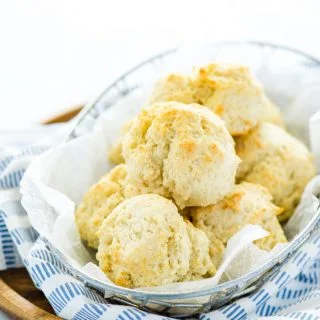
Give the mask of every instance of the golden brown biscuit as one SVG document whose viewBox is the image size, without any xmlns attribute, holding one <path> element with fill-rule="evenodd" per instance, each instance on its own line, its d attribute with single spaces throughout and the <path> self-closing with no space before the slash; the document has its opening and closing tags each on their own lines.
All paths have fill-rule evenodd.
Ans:
<svg viewBox="0 0 320 320">
<path fill-rule="evenodd" d="M 99 231 L 99 238 L 100 242 L 97 255 L 100 267 L 108 276 L 114 282 L 118 285 L 131 288 L 164 285 L 180 281 L 185 277 L 189 270 L 191 251 L 191 246 L 186 225 L 173 202 L 157 195 L 151 194 L 132 197 L 118 205 L 104 221 Z"/>
<path fill-rule="evenodd" d="M 195 93 L 192 84 L 191 78 L 187 76 L 178 74 L 169 74 L 168 76 L 160 80 L 156 83 L 149 101 L 150 104 L 157 102 L 175 101 L 180 102 L 187 104 L 190 104 L 196 102 L 194 97 Z"/>
<path fill-rule="evenodd" d="M 123 138 L 130 128 L 132 123 L 132 120 L 130 120 L 123 125 L 121 132 L 121 136 L 116 142 L 110 149 L 108 153 L 108 160 L 114 164 L 120 164 L 125 162 L 122 153 L 122 142 Z"/>
<path fill-rule="evenodd" d="M 243 135 L 262 121 L 269 105 L 267 104 L 265 95 L 261 86 L 253 76 L 248 68 L 243 66 L 222 64 L 210 64 L 197 70 L 194 75 L 190 76 L 176 75 L 172 74 L 157 83 L 151 96 L 150 102 L 175 101 L 187 103 L 197 103 L 206 106 L 212 111 L 221 117 L 226 123 L 228 129 L 233 136 Z"/>
<path fill-rule="evenodd" d="M 168 102 L 164 103 L 158 103 L 142 110 L 134 120 L 131 128 L 125 137 L 123 143 L 123 154 L 127 164 L 128 172 L 128 181 L 144 193 L 156 193 L 174 200 L 180 209 L 189 206 L 205 206 L 216 202 L 232 189 L 239 160 L 234 151 L 234 142 L 227 130 L 223 121 L 207 109 L 198 105 L 187 105 L 175 102 Z"/>
<path fill-rule="evenodd" d="M 197 101 L 206 106 L 219 116 L 224 120 L 231 135 L 236 136 L 246 134 L 249 130 L 257 125 L 263 119 L 264 107 L 264 93 L 262 87 L 253 76 L 247 67 L 233 65 L 215 64 L 211 64 L 207 66 L 199 69 L 193 85 L 197 88 L 198 96 Z"/>
<path fill-rule="evenodd" d="M 260 226 L 271 234 L 266 237 L 256 241 L 256 243 L 261 249 L 270 250 L 278 243 L 287 242 L 280 224 L 277 219 L 277 215 L 282 210 L 270 202 L 272 198 L 267 189 L 259 185 L 244 182 L 234 187 L 236 188 L 215 205 L 199 208 L 194 208 L 192 214 L 192 220 L 194 225 L 205 232 L 209 239 L 219 239 L 225 246 L 230 238 L 247 224 L 256 224 Z"/>
<path fill-rule="evenodd" d="M 186 225 L 188 234 L 191 244 L 191 251 L 189 271 L 183 280 L 186 281 L 196 280 L 211 276 L 215 274 L 218 266 L 219 265 L 215 266 L 212 262 L 210 257 L 209 244 L 209 240 L 205 233 L 201 230 L 194 227 L 190 221 L 185 220 Z"/>
<path fill-rule="evenodd" d="M 119 285 L 131 288 L 150 286 L 164 285 L 176 282 L 196 280 L 215 275 L 216 269 L 212 263 L 209 254 L 209 242 L 205 233 L 195 227 L 188 221 L 184 221 L 173 202 L 157 195 L 150 194 L 132 197 L 118 205 L 104 221 L 98 233 L 100 241 L 97 256 L 100 268 L 105 272 L 112 281 Z"/>
<path fill-rule="evenodd" d="M 99 181 L 89 189 L 76 211 L 75 216 L 75 220 L 82 240 L 86 242 L 88 246 L 96 249 L 98 246 L 98 238 L 96 234 L 104 219 L 111 213 L 113 209 L 127 197 L 133 193 L 134 188 L 126 183 L 126 178 L 127 174 L 126 165 L 122 164 L 117 166 L 108 173 Z"/>
<path fill-rule="evenodd" d="M 116 142 L 110 149 L 108 153 L 108 159 L 111 163 L 116 164 L 120 164 L 125 162 L 122 153 L 122 138 L 121 138 L 116 141 Z"/>
<path fill-rule="evenodd" d="M 247 135 L 236 139 L 236 150 L 242 161 L 237 172 L 237 177 L 239 181 L 245 181 L 259 184 L 267 188 L 273 197 L 275 204 L 285 210 L 278 217 L 280 221 L 284 221 L 290 217 L 299 201 L 302 193 L 307 183 L 315 176 L 316 172 L 311 153 L 304 144 L 279 127 L 269 123 L 263 123 L 253 130 Z"/>
</svg>

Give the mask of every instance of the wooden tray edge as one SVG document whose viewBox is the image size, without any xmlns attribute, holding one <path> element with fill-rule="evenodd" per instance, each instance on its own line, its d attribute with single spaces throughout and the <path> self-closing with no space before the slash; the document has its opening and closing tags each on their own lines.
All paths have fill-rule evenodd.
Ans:
<svg viewBox="0 0 320 320">
<path fill-rule="evenodd" d="M 50 119 L 43 121 L 43 124 L 50 124 L 61 123 L 66 122 L 70 120 L 74 117 L 80 112 L 83 107 L 83 105 L 78 105 L 61 114 L 54 117 Z"/>
<path fill-rule="evenodd" d="M 45 311 L 33 304 L 21 296 L 16 292 L 9 286 L 0 278 L 0 309 L 8 314 L 17 317 L 18 315 L 21 319 L 28 320 L 32 320 L 37 319 L 46 320 L 61 319 Z M 20 313 L 23 309 L 23 314 Z"/>
</svg>

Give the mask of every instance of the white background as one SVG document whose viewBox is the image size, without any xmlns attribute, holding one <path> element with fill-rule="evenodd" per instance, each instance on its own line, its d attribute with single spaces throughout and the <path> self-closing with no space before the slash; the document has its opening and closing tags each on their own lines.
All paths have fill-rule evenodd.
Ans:
<svg viewBox="0 0 320 320">
<path fill-rule="evenodd" d="M 195 1 L 151 0 L 112 1 L 106 0 L 0 0 L 0 128 L 19 127 L 38 122 L 73 106 L 90 100 L 113 80 L 129 68 L 142 60 L 168 48 L 193 43 L 231 39 L 235 40 L 248 39 L 273 42 L 292 46 L 320 57 L 320 0 L 270 0 L 266 1 L 252 0 L 199 0 Z"/>
</svg>

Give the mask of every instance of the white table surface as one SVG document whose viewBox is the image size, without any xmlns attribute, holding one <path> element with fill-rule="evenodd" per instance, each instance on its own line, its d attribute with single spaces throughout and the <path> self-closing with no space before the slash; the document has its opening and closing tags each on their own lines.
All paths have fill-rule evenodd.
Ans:
<svg viewBox="0 0 320 320">
<path fill-rule="evenodd" d="M 91 1 L 73 0 L 0 0 L 0 128 L 19 127 L 34 123 L 58 113 L 66 108 L 82 103 L 91 99 L 124 71 L 147 57 L 171 47 L 193 43 L 226 39 L 252 39 L 284 44 L 295 47 L 320 57 L 320 43 L 319 39 L 320 23 L 320 0 L 270 0 L 266 1 L 246 0 L 220 0 L 176 1 L 168 0 L 156 1 L 146 0 L 124 1 L 95 0 Z"/>
</svg>

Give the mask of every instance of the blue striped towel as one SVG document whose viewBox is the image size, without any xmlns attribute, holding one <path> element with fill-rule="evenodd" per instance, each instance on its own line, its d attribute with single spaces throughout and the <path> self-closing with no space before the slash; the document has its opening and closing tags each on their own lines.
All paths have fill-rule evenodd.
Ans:
<svg viewBox="0 0 320 320">
<path fill-rule="evenodd" d="M 25 266 L 26 267 L 36 287 L 42 290 L 58 316 L 66 319 L 89 320 L 103 319 L 136 320 L 142 319 L 149 320 L 169 318 L 144 312 L 135 308 L 111 304 L 95 291 L 88 288 L 81 282 L 73 277 L 68 271 L 46 246 L 43 240 L 31 226 L 27 215 L 20 202 L 19 183 L 28 165 L 32 159 L 50 147 L 49 140 L 29 146 L 25 146 L 28 136 L 35 138 L 29 131 L 25 131 L 20 135 L 24 139 L 19 141 L 19 135 L 15 135 L 15 141 L 11 141 L 9 146 L 0 148 L 0 270 Z M 248 297 L 242 298 L 220 309 L 199 316 L 200 320 L 226 319 L 233 320 L 272 317 L 276 319 L 287 318 L 306 320 L 320 319 L 320 231 L 314 233 L 308 242 L 266 283 L 256 292 Z M 37 129 L 37 134 L 51 134 L 53 130 L 43 129 Z"/>
</svg>

